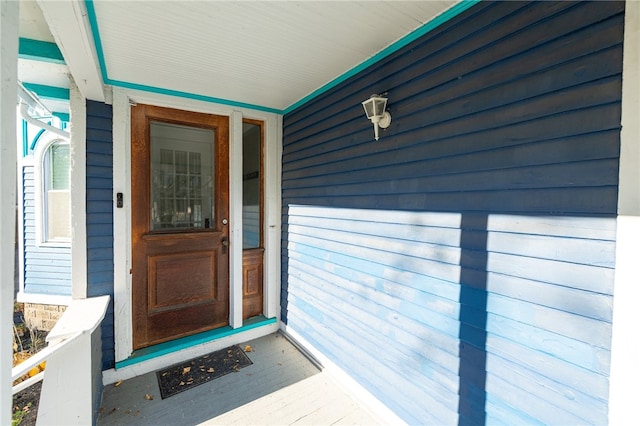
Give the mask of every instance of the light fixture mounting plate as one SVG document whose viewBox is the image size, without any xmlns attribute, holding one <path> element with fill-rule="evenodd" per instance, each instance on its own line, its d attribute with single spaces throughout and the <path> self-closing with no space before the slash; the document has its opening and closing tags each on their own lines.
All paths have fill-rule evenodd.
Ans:
<svg viewBox="0 0 640 426">
<path fill-rule="evenodd" d="M 387 111 L 385 111 L 383 115 L 380 119 L 378 123 L 379 127 L 384 129 L 388 128 L 391 122 L 391 116 L 389 112 Z"/>
</svg>

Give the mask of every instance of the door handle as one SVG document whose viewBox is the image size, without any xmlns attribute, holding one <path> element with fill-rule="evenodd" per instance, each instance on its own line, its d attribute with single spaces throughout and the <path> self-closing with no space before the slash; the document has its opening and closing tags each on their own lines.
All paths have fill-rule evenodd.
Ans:
<svg viewBox="0 0 640 426">
<path fill-rule="evenodd" d="M 228 243 L 228 238 L 225 236 L 223 236 L 221 240 L 222 254 L 227 254 L 229 242 Z"/>
</svg>

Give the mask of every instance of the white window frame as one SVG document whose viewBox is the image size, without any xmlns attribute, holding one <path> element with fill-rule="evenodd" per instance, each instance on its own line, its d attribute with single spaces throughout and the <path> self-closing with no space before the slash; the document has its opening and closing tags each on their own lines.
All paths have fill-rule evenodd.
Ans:
<svg viewBox="0 0 640 426">
<path fill-rule="evenodd" d="M 53 133 L 46 131 L 40 137 L 37 143 L 34 155 L 34 188 L 35 216 L 36 224 L 35 228 L 36 234 L 36 244 L 40 247 L 71 247 L 71 235 L 67 238 L 48 241 L 47 232 L 47 216 L 48 218 L 47 204 L 45 198 L 47 196 L 46 191 L 45 178 L 47 180 L 45 164 L 44 164 L 46 153 L 53 144 L 58 143 L 68 144 L 71 150 L 70 145 L 68 141 Z M 69 187 L 69 195 L 71 190 Z"/>
</svg>

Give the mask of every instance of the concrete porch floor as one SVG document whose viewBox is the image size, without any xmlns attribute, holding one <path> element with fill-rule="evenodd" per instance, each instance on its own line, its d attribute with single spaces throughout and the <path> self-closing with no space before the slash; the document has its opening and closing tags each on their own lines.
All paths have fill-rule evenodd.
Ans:
<svg viewBox="0 0 640 426">
<path fill-rule="evenodd" d="M 240 370 L 165 399 L 161 399 L 155 372 L 124 381 L 119 386 L 109 385 L 104 388 L 97 426 L 118 425 L 195 425 L 199 424 L 216 425 L 348 425 L 379 425 L 383 421 L 359 403 L 325 373 L 320 370 L 281 334 L 275 333 L 240 345 L 241 349 L 249 344 L 254 351 L 247 353 L 253 364 Z M 145 399 L 145 395 L 153 396 L 152 400 Z"/>
</svg>

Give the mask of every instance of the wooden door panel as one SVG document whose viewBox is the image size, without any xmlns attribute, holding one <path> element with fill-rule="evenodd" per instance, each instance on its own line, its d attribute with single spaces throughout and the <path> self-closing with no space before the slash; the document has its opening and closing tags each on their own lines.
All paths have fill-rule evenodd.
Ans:
<svg viewBox="0 0 640 426">
<path fill-rule="evenodd" d="M 228 231 L 227 224 L 228 210 L 228 118 L 144 105 L 132 106 L 132 285 L 133 345 L 136 349 L 223 326 L 228 325 L 229 307 Z M 155 189 L 166 200 L 168 190 L 174 207 L 180 205 L 173 218 L 166 216 L 166 203 L 160 213 L 157 199 L 151 196 L 152 189 L 160 181 L 156 172 L 151 176 L 153 167 L 161 167 L 160 173 L 175 173 L 162 181 L 169 184 Z M 185 218 L 185 206 L 200 206 L 199 201 L 204 194 L 184 185 L 191 181 L 207 181 L 212 201 L 210 210 L 200 208 L 192 218 Z M 152 123 L 154 132 L 170 132 L 161 136 L 162 163 L 152 167 Z M 191 155 L 197 146 L 210 147 L 206 156 L 211 165 L 209 176 L 199 175 L 203 163 L 202 152 Z M 198 141 L 176 137 L 182 129 L 205 137 Z M 166 163 L 167 154 L 177 162 L 178 153 L 183 160 L 179 163 Z M 185 162 L 188 157 L 198 159 L 193 165 Z M 178 164 L 184 170 L 178 172 Z"/>
<path fill-rule="evenodd" d="M 245 249 L 243 252 L 243 319 L 245 319 L 262 314 L 263 310 L 263 249 L 260 248 L 256 249 Z"/>
<path fill-rule="evenodd" d="M 148 313 L 153 314 L 168 310 L 183 309 L 189 305 L 216 302 L 215 254 L 208 252 L 188 253 L 152 256 L 148 256 L 149 271 L 148 275 L 151 283 L 155 281 L 155 285 L 149 286 L 149 300 Z M 185 275 L 185 269 L 190 272 Z M 179 292 L 176 292 L 176 287 L 179 287 Z"/>
</svg>

